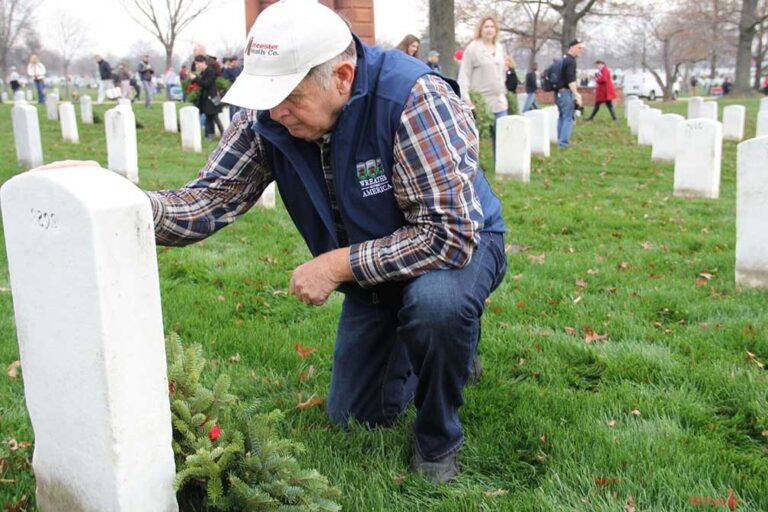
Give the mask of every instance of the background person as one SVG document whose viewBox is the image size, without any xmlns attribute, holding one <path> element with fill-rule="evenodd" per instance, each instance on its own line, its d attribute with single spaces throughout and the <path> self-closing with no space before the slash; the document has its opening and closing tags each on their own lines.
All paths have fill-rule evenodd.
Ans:
<svg viewBox="0 0 768 512">
<path fill-rule="evenodd" d="M 113 81 L 112 70 L 110 64 L 99 55 L 95 55 L 95 59 L 98 65 L 99 79 L 97 97 L 97 104 L 101 104 L 104 102 L 106 95 L 106 90 L 112 87 Z"/>
<path fill-rule="evenodd" d="M 577 67 L 576 60 L 584 50 L 584 43 L 574 39 L 569 45 L 568 51 L 562 59 L 561 64 L 560 78 L 558 83 L 555 87 L 555 98 L 559 113 L 558 122 L 558 147 L 567 148 L 570 144 L 570 139 L 574 124 L 575 107 L 583 105 L 582 95 L 578 92 L 577 81 Z"/>
<path fill-rule="evenodd" d="M 46 68 L 42 62 L 41 62 L 36 54 L 31 54 L 27 68 L 27 75 L 33 82 L 37 92 L 38 100 L 39 104 L 45 104 L 45 90 L 44 79 L 46 75 Z"/>
<path fill-rule="evenodd" d="M 595 94 L 595 104 L 592 112 L 587 121 L 593 120 L 599 109 L 601 104 L 605 104 L 613 120 L 616 121 L 617 117 L 612 103 L 616 96 L 615 88 L 611 71 L 602 59 L 594 62 L 598 70 L 595 76 L 596 85 Z"/>
<path fill-rule="evenodd" d="M 154 70 L 149 61 L 150 59 L 149 55 L 145 54 L 137 69 L 138 78 L 140 79 L 145 98 L 144 106 L 148 109 L 152 107 L 153 91 L 152 78 L 153 80 Z"/>
<path fill-rule="evenodd" d="M 530 69 L 527 72 L 525 78 L 525 91 L 527 95 L 524 105 L 521 111 L 522 114 L 533 109 L 540 109 L 537 100 L 538 80 L 537 76 L 538 64 L 533 62 Z"/>
<path fill-rule="evenodd" d="M 205 114 L 205 137 L 210 140 L 215 138 L 214 124 L 217 126 L 221 134 L 225 133 L 221 120 L 217 117 L 221 109 L 220 104 L 216 105 L 213 98 L 218 98 L 218 93 L 215 82 L 216 78 L 215 69 L 209 64 L 210 60 L 204 55 L 199 55 L 195 57 L 195 68 L 198 74 L 192 81 L 200 86 L 200 94 L 196 105 L 202 114 Z"/>
<path fill-rule="evenodd" d="M 411 34 L 407 34 L 395 48 L 401 51 L 412 57 L 418 58 L 418 53 L 420 46 L 420 40 L 415 36 Z"/>
<path fill-rule="evenodd" d="M 479 93 L 496 119 L 506 115 L 508 110 L 508 103 L 506 95 L 506 69 L 504 49 L 498 41 L 498 24 L 495 18 L 491 16 L 485 16 L 480 21 L 475 30 L 475 38 L 464 51 L 458 79 L 462 97 L 474 110 L 475 106 L 471 101 L 470 92 L 475 91 Z M 495 121 L 491 128 L 492 141 L 495 149 Z"/>
</svg>

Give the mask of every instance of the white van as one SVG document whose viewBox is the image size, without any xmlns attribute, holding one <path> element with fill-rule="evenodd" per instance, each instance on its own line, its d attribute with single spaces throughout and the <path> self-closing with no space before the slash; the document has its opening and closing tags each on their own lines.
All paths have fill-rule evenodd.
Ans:
<svg viewBox="0 0 768 512">
<path fill-rule="evenodd" d="M 647 98 L 651 101 L 663 96 L 663 91 L 653 75 L 649 72 L 640 72 L 636 73 L 625 73 L 623 82 L 624 96 L 632 95 Z M 673 99 L 677 99 L 680 93 L 680 84 L 679 80 L 673 86 Z"/>
</svg>

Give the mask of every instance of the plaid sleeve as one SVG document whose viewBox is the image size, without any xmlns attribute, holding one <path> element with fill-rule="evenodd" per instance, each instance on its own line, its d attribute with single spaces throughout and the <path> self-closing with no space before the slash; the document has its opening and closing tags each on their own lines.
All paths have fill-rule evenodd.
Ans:
<svg viewBox="0 0 768 512">
<path fill-rule="evenodd" d="M 146 192 L 152 205 L 157 245 L 183 246 L 205 238 L 233 221 L 253 206 L 273 178 L 263 156 L 263 148 L 258 137 L 250 127 L 256 112 L 240 111 L 233 119 L 232 123 L 223 135 L 219 144 L 199 173 L 197 178 L 179 189 Z"/>
<path fill-rule="evenodd" d="M 356 280 L 361 286 L 371 286 L 383 282 L 409 279 L 434 269 L 461 268 L 469 262 L 479 240 L 479 233 L 483 225 L 483 211 L 472 184 L 478 165 L 478 138 L 471 111 L 443 80 L 434 75 L 426 75 L 415 83 L 401 118 L 394 145 L 393 185 L 396 199 L 406 219 L 406 225 L 388 236 L 352 245 L 350 249 L 350 264 Z"/>
</svg>

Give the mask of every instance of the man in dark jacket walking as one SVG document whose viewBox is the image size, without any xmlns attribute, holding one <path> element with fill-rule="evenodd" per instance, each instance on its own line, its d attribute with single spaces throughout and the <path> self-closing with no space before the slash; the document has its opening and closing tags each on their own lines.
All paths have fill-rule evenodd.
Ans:
<svg viewBox="0 0 768 512">
<path fill-rule="evenodd" d="M 152 78 L 155 71 L 149 61 L 149 55 L 145 54 L 137 69 L 138 77 L 141 81 L 143 91 L 145 95 L 145 100 L 144 104 L 147 109 L 152 107 L 153 91 Z"/>
<path fill-rule="evenodd" d="M 536 62 L 534 62 L 526 74 L 525 79 L 525 91 L 527 94 L 524 106 L 521 113 L 523 113 L 533 109 L 539 109 L 536 93 L 538 88 L 537 75 L 538 66 Z"/>
<path fill-rule="evenodd" d="M 100 79 L 98 84 L 97 103 L 102 104 L 106 96 L 106 90 L 113 87 L 113 79 L 111 65 L 99 55 L 96 55 L 95 58 L 98 65 L 99 75 Z"/>
</svg>

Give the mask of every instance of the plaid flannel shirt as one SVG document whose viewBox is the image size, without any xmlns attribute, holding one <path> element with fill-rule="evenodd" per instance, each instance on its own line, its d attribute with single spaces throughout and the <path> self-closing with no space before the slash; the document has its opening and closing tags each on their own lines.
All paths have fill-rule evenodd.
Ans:
<svg viewBox="0 0 768 512">
<path fill-rule="evenodd" d="M 404 215 L 406 224 L 388 236 L 350 245 L 350 264 L 357 283 L 366 287 L 385 282 L 409 279 L 431 270 L 461 267 L 468 263 L 477 245 L 482 227 L 483 212 L 472 183 L 478 166 L 478 138 L 471 111 L 443 80 L 433 75 L 425 75 L 414 84 L 404 109 L 394 142 L 393 188 L 396 200 Z M 273 178 L 263 155 L 264 150 L 259 137 L 251 127 L 256 115 L 254 111 L 240 111 L 196 179 L 179 189 L 147 192 L 152 206 L 157 244 L 182 246 L 204 238 L 232 222 L 251 208 Z"/>
</svg>

